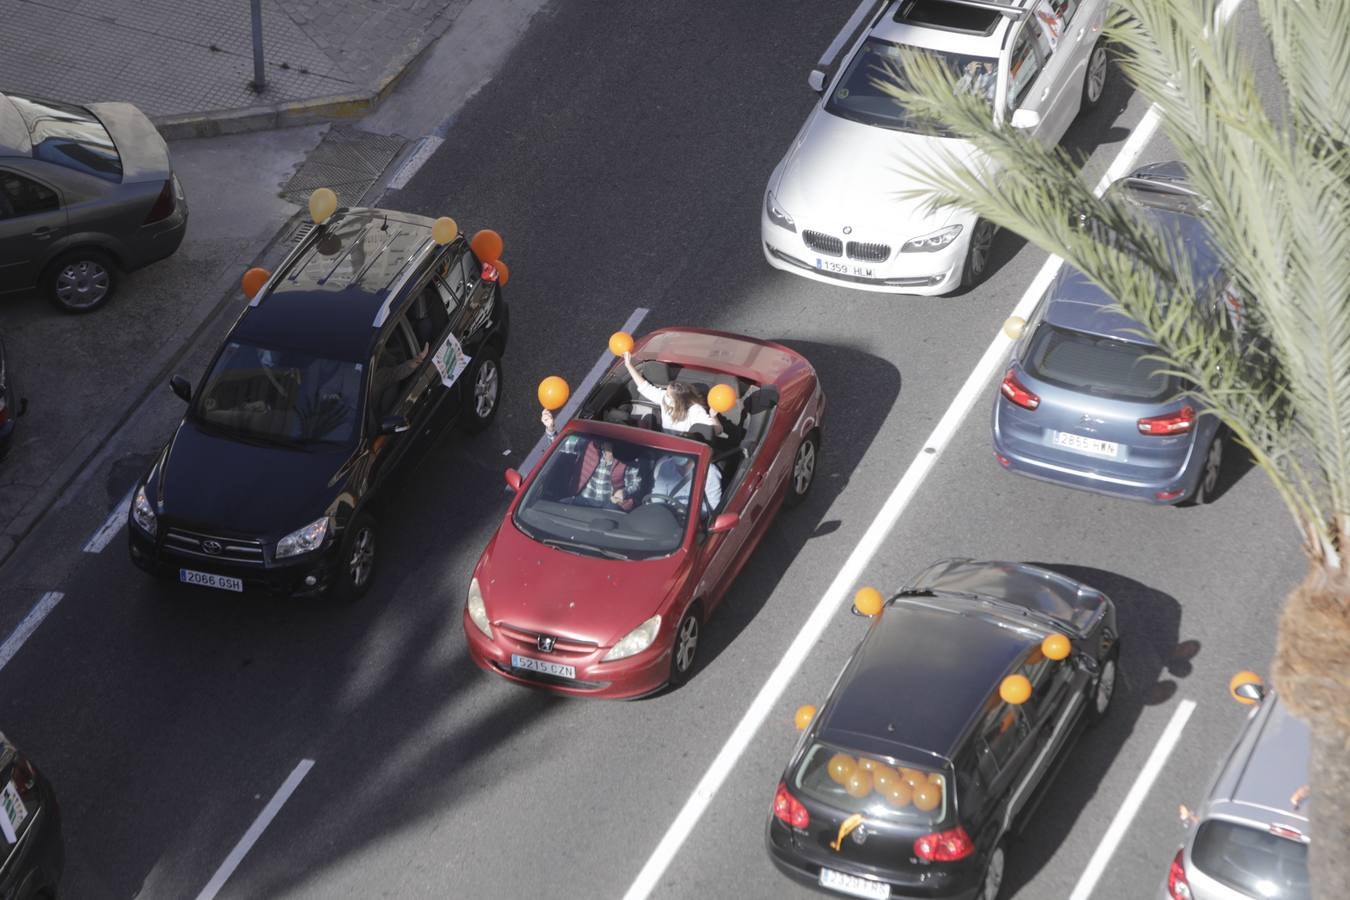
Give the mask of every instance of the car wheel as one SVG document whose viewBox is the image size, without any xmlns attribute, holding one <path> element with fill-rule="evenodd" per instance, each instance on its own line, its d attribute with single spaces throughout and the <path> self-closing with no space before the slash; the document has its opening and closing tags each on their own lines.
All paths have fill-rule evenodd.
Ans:
<svg viewBox="0 0 1350 900">
<path fill-rule="evenodd" d="M 993 223 L 980 219 L 974 225 L 972 231 L 962 275 L 961 283 L 963 287 L 973 287 L 982 281 L 987 271 L 996 229 Z"/>
<path fill-rule="evenodd" d="M 979 894 L 977 896 L 977 900 L 996 900 L 1001 889 L 1005 870 L 1005 857 L 1004 842 L 1000 840 L 989 856 Z"/>
<path fill-rule="evenodd" d="M 1094 46 L 1088 59 L 1083 86 L 1081 105 L 1082 110 L 1089 111 L 1095 108 L 1103 96 L 1108 74 L 1109 60 L 1105 43 L 1099 40 Z"/>
<path fill-rule="evenodd" d="M 120 278 L 110 256 L 93 249 L 80 249 L 65 253 L 49 266 L 44 277 L 43 289 L 49 300 L 62 311 L 69 313 L 88 313 L 104 305 L 113 298 Z"/>
<path fill-rule="evenodd" d="M 499 350 L 490 345 L 484 348 L 481 356 L 473 361 L 464 375 L 465 380 L 463 421 L 465 430 L 477 433 L 487 428 L 495 418 L 499 406 L 502 384 L 502 370 Z"/>
<path fill-rule="evenodd" d="M 337 566 L 334 576 L 334 593 L 337 598 L 346 602 L 354 602 L 366 593 L 374 579 L 376 562 L 377 534 L 375 521 L 368 513 L 361 513 L 350 522 L 346 529 L 337 559 Z"/>
<path fill-rule="evenodd" d="M 1210 503 L 1216 496 L 1222 469 L 1225 438 L 1223 430 L 1219 429 L 1211 440 L 1200 473 L 1195 490 L 1185 505 L 1200 505 Z"/>
<path fill-rule="evenodd" d="M 672 651 L 671 675 L 669 680 L 672 685 L 680 685 L 686 683 L 692 674 L 697 660 L 697 652 L 701 636 L 701 624 L 697 607 L 694 603 L 686 612 L 676 629 Z"/>
<path fill-rule="evenodd" d="M 797 505 L 804 501 L 813 483 L 820 457 L 819 430 L 813 430 L 800 443 L 794 456 L 785 503 L 791 506 Z"/>
<path fill-rule="evenodd" d="M 1100 666 L 1100 670 L 1089 697 L 1087 715 L 1089 722 L 1095 723 L 1103 719 L 1109 710 L 1116 691 L 1119 668 L 1118 664 L 1120 643 L 1118 639 Z"/>
</svg>

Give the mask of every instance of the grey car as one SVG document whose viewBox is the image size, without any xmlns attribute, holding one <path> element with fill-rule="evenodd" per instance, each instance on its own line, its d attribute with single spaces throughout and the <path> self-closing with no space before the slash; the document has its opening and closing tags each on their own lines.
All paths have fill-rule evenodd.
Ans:
<svg viewBox="0 0 1350 900">
<path fill-rule="evenodd" d="M 40 289 L 55 305 L 67 312 L 88 312 L 105 304 L 116 294 L 120 273 L 137 269 L 171 255 L 181 245 L 189 213 L 182 188 L 173 172 L 166 143 L 150 121 L 138 108 L 126 103 L 100 103 L 78 106 L 55 101 L 0 94 L 0 294 Z"/>
<path fill-rule="evenodd" d="M 994 454 L 1009 471 L 1072 487 L 1159 504 L 1204 503 L 1214 497 L 1222 467 L 1225 433 L 1217 419 L 1194 397 L 1183 396 L 1185 385 L 1152 356 L 1158 348 L 1140 333 L 1140 325 L 1120 312 L 1113 299 L 1077 270 L 1066 266 L 1059 271 L 1016 343 L 992 413 Z M 1219 258 L 1198 215 L 1197 201 L 1186 187 L 1179 165 L 1168 163 L 1142 168 L 1112 187 L 1140 216 L 1181 240 L 1194 277 L 1211 292 L 1216 304 L 1226 304 L 1225 321 L 1238 328 L 1240 304 L 1220 267 Z"/>
<path fill-rule="evenodd" d="M 1182 808 L 1189 829 L 1185 840 L 1169 867 L 1159 895 L 1166 900 L 1300 900 L 1311 897 L 1306 859 L 1310 837 L 1307 791 L 1311 734 L 1308 726 L 1285 709 L 1276 693 L 1248 683 L 1243 689 L 1252 699 L 1261 698 L 1202 804 L 1192 813 Z"/>
</svg>

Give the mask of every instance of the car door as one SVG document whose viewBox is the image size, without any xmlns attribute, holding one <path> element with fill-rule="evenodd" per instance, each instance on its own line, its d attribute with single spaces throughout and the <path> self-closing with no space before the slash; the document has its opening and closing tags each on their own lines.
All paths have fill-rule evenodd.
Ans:
<svg viewBox="0 0 1350 900">
<path fill-rule="evenodd" d="M 1005 92 L 1006 116 L 1010 118 L 1017 109 L 1028 109 L 1038 114 L 1039 122 L 1027 130 L 1045 146 L 1053 146 L 1059 141 L 1077 109 L 1065 109 L 1064 64 L 1069 55 L 1054 53 L 1058 40 L 1058 29 L 1034 14 L 1020 21 L 1011 46 L 1007 74 L 1007 87 Z M 1046 1 L 1038 0 L 1037 8 Z"/>
<path fill-rule="evenodd" d="M 421 438 L 438 432 L 441 426 L 451 421 L 458 406 L 456 402 L 458 385 L 453 381 L 447 386 L 436 360 L 454 359 L 453 352 L 447 357 L 445 351 L 447 339 L 452 336 L 453 319 L 444 295 L 433 276 L 429 275 L 417 289 L 406 313 L 418 352 L 426 347 L 430 363 L 419 375 L 419 382 L 423 392 L 418 402 L 417 418 Z M 446 370 L 447 377 L 456 375 L 452 367 Z"/>
<path fill-rule="evenodd" d="M 28 289 L 36 284 L 54 246 L 64 238 L 68 230 L 67 212 L 55 187 L 7 167 L 0 167 L 0 293 Z"/>
<path fill-rule="evenodd" d="M 490 316 L 492 295 L 496 284 L 482 278 L 482 266 L 468 246 L 462 244 L 453 251 L 447 262 L 444 280 L 451 293 L 456 297 L 460 307 L 460 315 L 456 322 L 456 335 L 465 346 L 467 352 L 476 352 L 476 337 Z"/>
<path fill-rule="evenodd" d="M 407 454 L 418 432 L 419 401 L 426 388 L 425 371 L 433 368 L 428 360 L 416 361 L 420 349 L 405 315 L 400 314 L 386 327 L 385 334 L 374 355 L 368 386 L 368 425 L 375 436 L 370 449 L 374 455 L 373 478 L 380 483 L 388 478 Z M 405 418 L 408 427 L 402 431 L 381 433 L 383 423 Z"/>
<path fill-rule="evenodd" d="M 700 579 L 694 596 L 704 601 L 708 615 L 717 606 L 743 563 L 742 555 L 753 529 L 753 511 L 761 507 L 760 495 L 764 488 L 763 478 L 741 477 L 732 484 L 725 485 L 720 508 L 709 509 L 703 492 L 709 463 L 700 460 L 698 486 L 700 501 L 700 519 L 697 539 L 701 562 Z M 737 513 L 742 519 L 734 528 L 719 534 L 709 534 L 706 529 L 717 516 L 726 513 Z M 705 458 L 712 459 L 709 452 Z"/>
<path fill-rule="evenodd" d="M 1004 816 L 1004 828 L 1008 827 L 1030 800 L 1046 775 L 1053 770 L 1060 751 L 1072 733 L 1074 725 L 1082 713 L 1083 691 L 1073 689 L 1074 667 L 1066 661 L 1048 660 L 1037 647 L 1018 670 L 1032 683 L 1032 696 L 1020 707 L 1027 726 L 1027 758 L 1021 774 L 1011 786 Z"/>
</svg>

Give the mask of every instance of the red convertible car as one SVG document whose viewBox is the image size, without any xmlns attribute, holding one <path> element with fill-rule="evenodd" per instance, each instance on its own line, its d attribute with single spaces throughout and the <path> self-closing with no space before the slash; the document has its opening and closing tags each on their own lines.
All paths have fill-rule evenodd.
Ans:
<svg viewBox="0 0 1350 900">
<path fill-rule="evenodd" d="M 617 361 L 586 398 L 531 474 L 505 473 L 515 495 L 501 525 L 479 559 L 469 590 L 463 622 L 471 654 L 480 667 L 513 680 L 566 693 L 615 698 L 642 696 L 687 679 L 693 671 L 702 630 L 783 502 L 800 502 L 809 491 L 818 465 L 824 396 L 813 367 L 800 354 L 775 343 L 702 329 L 661 329 L 639 340 L 631 358 L 644 379 L 658 387 L 679 379 L 705 391 L 723 384 L 735 390 L 736 404 L 721 416 L 719 433 L 662 433 L 660 410 L 642 395 L 623 364 Z M 608 477 L 593 478 L 598 466 L 606 466 Z"/>
</svg>

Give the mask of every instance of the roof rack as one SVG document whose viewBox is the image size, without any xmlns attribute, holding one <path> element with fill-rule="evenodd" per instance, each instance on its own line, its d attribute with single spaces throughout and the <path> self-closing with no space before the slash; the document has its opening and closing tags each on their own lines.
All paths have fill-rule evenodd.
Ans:
<svg viewBox="0 0 1350 900">
<path fill-rule="evenodd" d="M 843 50 L 852 43 L 853 39 L 864 21 L 876 18 L 893 0 L 863 0 L 821 56 L 815 70 L 823 73 L 832 67 Z"/>
</svg>

